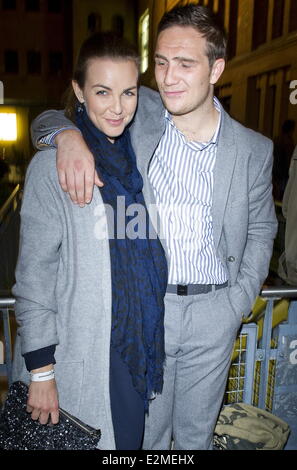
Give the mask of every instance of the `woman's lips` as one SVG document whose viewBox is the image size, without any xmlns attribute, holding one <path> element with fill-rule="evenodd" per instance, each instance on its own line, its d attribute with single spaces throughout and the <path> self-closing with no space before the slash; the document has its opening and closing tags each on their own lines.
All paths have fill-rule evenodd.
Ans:
<svg viewBox="0 0 297 470">
<path fill-rule="evenodd" d="M 112 126 L 114 127 L 118 127 L 122 125 L 124 121 L 124 119 L 112 120 L 114 119 L 106 119 L 107 123 Z"/>
</svg>

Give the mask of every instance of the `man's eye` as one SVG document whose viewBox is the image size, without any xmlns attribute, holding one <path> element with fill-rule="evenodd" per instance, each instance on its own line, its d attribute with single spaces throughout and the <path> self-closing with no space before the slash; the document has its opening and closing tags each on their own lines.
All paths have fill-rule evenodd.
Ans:
<svg viewBox="0 0 297 470">
<path fill-rule="evenodd" d="M 123 93 L 127 96 L 135 96 L 135 93 L 131 91 L 127 91 Z"/>
<path fill-rule="evenodd" d="M 185 68 L 191 68 L 191 65 L 187 63 L 182 63 L 182 67 Z"/>
<path fill-rule="evenodd" d="M 165 64 L 165 62 L 163 61 L 159 61 L 157 60 L 155 61 L 156 65 L 160 66 L 164 66 Z"/>
</svg>

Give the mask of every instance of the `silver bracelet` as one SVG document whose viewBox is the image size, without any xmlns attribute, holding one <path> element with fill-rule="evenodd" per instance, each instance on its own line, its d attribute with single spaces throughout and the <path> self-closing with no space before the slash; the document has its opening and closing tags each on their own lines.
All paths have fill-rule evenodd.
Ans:
<svg viewBox="0 0 297 470">
<path fill-rule="evenodd" d="M 44 372 L 34 373 L 30 373 L 32 383 L 33 382 L 41 382 L 50 380 L 54 379 L 55 375 L 54 373 L 54 369 L 52 369 L 52 370 Z"/>
</svg>

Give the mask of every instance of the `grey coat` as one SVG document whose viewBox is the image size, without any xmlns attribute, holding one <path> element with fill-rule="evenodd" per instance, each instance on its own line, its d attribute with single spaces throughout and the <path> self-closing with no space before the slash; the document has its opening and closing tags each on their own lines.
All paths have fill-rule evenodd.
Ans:
<svg viewBox="0 0 297 470">
<path fill-rule="evenodd" d="M 16 284 L 13 290 L 16 300 L 16 317 L 19 324 L 14 355 L 13 380 L 21 380 L 29 384 L 29 375 L 26 369 L 22 354 L 57 343 L 55 356 L 56 360 L 55 371 L 60 406 L 91 426 L 101 429 L 102 435 L 99 445 L 101 449 L 115 449 L 110 407 L 109 388 L 109 356 L 111 321 L 111 282 L 109 245 L 108 240 L 98 235 L 98 230 L 107 230 L 105 214 L 101 211 L 103 202 L 99 190 L 95 188 L 92 203 L 82 209 L 72 204 L 68 195 L 61 190 L 56 171 L 56 151 L 52 149 L 39 153 L 32 159 L 27 173 L 21 213 L 21 227 L 20 250 L 16 273 Z"/>
</svg>

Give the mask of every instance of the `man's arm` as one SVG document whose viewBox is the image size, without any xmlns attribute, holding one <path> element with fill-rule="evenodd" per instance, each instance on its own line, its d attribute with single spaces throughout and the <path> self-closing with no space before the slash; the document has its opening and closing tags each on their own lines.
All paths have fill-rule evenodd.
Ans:
<svg viewBox="0 0 297 470">
<path fill-rule="evenodd" d="M 274 239 L 277 231 L 277 223 L 272 195 L 271 175 L 272 163 L 272 146 L 271 142 L 267 150 L 265 160 L 249 192 L 249 218 L 247 238 L 245 247 L 237 279 L 236 284 L 230 288 L 230 301 L 235 307 L 235 311 L 241 311 L 245 316 L 249 314 L 250 309 L 264 282 L 268 274 Z"/>
<path fill-rule="evenodd" d="M 99 178 L 95 170 L 94 158 L 83 138 L 80 132 L 73 122 L 66 118 L 63 111 L 48 110 L 41 114 L 32 122 L 31 129 L 31 134 L 33 145 L 40 150 L 46 149 L 49 145 L 57 146 L 57 166 L 59 181 L 63 190 L 69 194 L 73 202 L 80 205 L 82 207 L 91 201 L 92 197 L 94 184 L 98 186 L 103 186 L 102 182 Z"/>
</svg>

